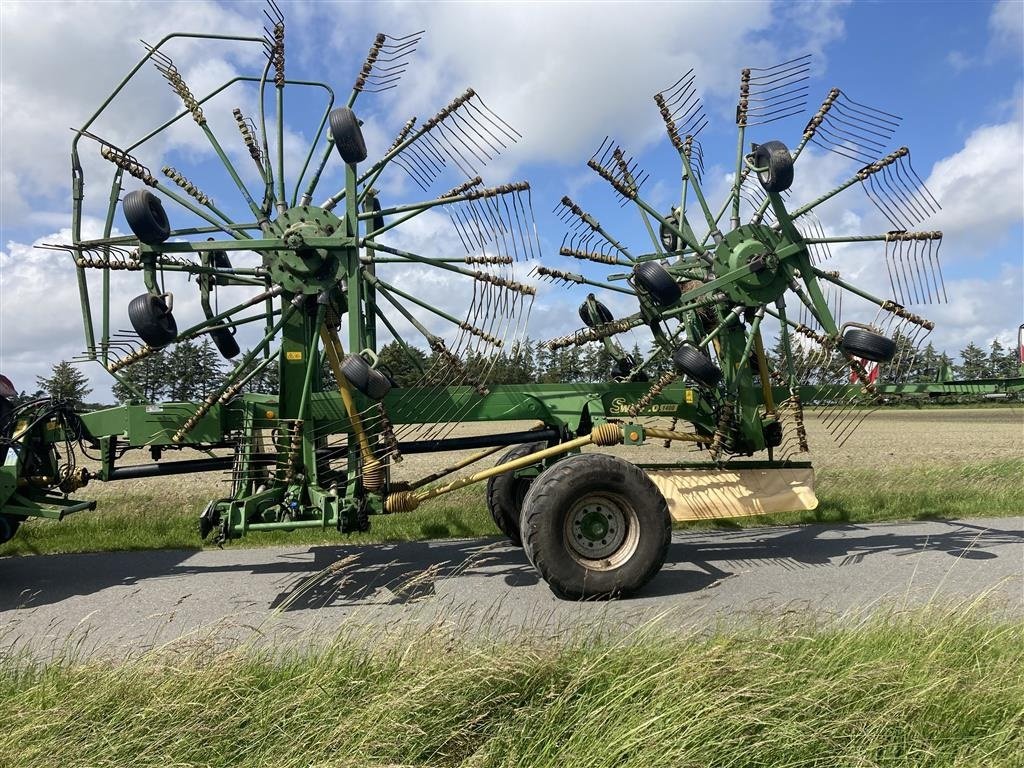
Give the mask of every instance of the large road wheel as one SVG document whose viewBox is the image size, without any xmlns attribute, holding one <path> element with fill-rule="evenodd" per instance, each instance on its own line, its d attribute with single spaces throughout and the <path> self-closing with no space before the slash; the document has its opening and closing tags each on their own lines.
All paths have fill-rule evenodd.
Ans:
<svg viewBox="0 0 1024 768">
<path fill-rule="evenodd" d="M 523 505 L 520 531 L 527 556 L 556 595 L 566 599 L 607 598 L 630 595 L 646 585 L 658 572 L 664 563 L 671 538 L 671 520 L 665 499 L 644 472 L 625 460 L 608 455 L 591 453 L 573 456 L 558 462 L 534 479 Z"/>
<path fill-rule="evenodd" d="M 503 533 L 517 546 L 522 546 L 520 531 L 520 519 L 522 507 L 533 478 L 517 477 L 515 472 L 507 472 L 489 479 L 487 485 L 487 506 L 492 518 L 499 529 Z M 547 444 L 539 442 L 516 446 L 502 456 L 497 464 L 502 464 L 518 459 L 545 448 Z"/>
</svg>

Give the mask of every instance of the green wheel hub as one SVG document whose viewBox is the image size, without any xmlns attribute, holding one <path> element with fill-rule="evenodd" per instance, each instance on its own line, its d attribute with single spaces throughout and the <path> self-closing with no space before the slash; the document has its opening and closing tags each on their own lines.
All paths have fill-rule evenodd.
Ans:
<svg viewBox="0 0 1024 768">
<path fill-rule="evenodd" d="M 769 226 L 758 224 L 747 224 L 727 233 L 715 251 L 715 273 L 718 277 L 751 265 L 756 271 L 724 287 L 726 293 L 735 303 L 750 304 L 760 304 L 772 302 L 787 290 L 788 279 L 775 252 L 784 241 L 784 237 Z"/>
<path fill-rule="evenodd" d="M 343 222 L 331 212 L 314 206 L 301 206 L 288 209 L 271 223 L 271 234 L 285 241 L 286 247 L 280 250 L 264 253 L 264 264 L 274 281 L 292 294 L 314 294 L 335 284 L 343 271 L 341 249 L 348 243 L 343 239 L 338 237 L 338 248 L 311 247 L 307 243 L 314 238 L 334 237 L 344 226 Z"/>
<path fill-rule="evenodd" d="M 589 568 L 614 568 L 630 556 L 635 549 L 636 529 L 636 515 L 631 505 L 624 499 L 612 494 L 594 493 L 579 499 L 571 508 L 565 522 L 565 536 L 570 554 L 578 561 L 586 563 Z"/>
<path fill-rule="evenodd" d="M 581 535 L 592 543 L 606 538 L 610 530 L 609 518 L 604 517 L 599 508 L 594 510 L 587 510 L 582 519 L 577 525 Z"/>
</svg>

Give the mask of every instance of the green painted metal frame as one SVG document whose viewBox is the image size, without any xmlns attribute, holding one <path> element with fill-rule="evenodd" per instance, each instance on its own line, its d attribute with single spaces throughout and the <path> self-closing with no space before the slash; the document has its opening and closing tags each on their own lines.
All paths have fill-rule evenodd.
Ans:
<svg viewBox="0 0 1024 768">
<path fill-rule="evenodd" d="M 457 195 L 374 211 L 373 184 L 388 164 L 427 133 L 431 120 L 411 131 L 411 122 L 381 160 L 365 168 L 345 164 L 343 186 L 317 207 L 309 205 L 335 145 L 328 131 L 321 154 L 303 188 L 334 103 L 334 91 L 325 83 L 285 79 L 282 66 L 274 78 L 277 157 L 270 158 L 265 94 L 274 57 L 270 55 L 260 77 L 235 77 L 197 100 L 180 84 L 184 110 L 119 152 L 125 156 L 191 113 L 256 221 L 236 224 L 210 201 L 194 203 L 153 177 L 143 181 L 209 225 L 174 231 L 175 241 L 138 246 L 137 258 L 148 291 L 161 291 L 163 272 L 187 271 L 198 275 L 205 320 L 179 334 L 179 340 L 265 318 L 265 337 L 239 361 L 220 390 L 203 403 L 141 403 L 82 414 L 81 421 L 90 437 L 99 443 L 103 460 L 97 480 L 114 479 L 118 449 L 236 446 L 235 486 L 230 498 L 213 500 L 207 512 L 221 520 L 225 538 L 257 530 L 305 527 L 356 528 L 365 512 L 381 511 L 387 489 L 365 489 L 361 472 L 365 467 L 355 429 L 339 393 L 321 391 L 320 333 L 330 312 L 347 317 L 347 352 L 376 351 L 379 319 L 404 350 L 410 348 L 381 310 L 379 298 L 396 309 L 429 340 L 436 340 L 402 305 L 408 301 L 455 325 L 459 320 L 377 277 L 374 263 L 419 263 L 472 277 L 451 258 L 432 258 L 386 246 L 373 238 L 433 208 L 466 199 Z M 656 348 L 640 368 L 670 355 L 682 334 L 702 348 L 714 347 L 725 380 L 721 391 L 693 388 L 678 380 L 655 391 L 645 382 L 495 386 L 486 394 L 471 386 L 393 390 L 381 403 L 391 425 L 437 422 L 539 421 L 568 438 L 603 422 L 662 416 L 686 422 L 712 441 L 725 403 L 736 404 L 736 453 L 752 455 L 769 448 L 765 429 L 777 419 L 749 363 L 765 315 L 780 319 L 784 345 L 798 325 L 788 318 L 782 296 L 790 286 L 821 323 L 825 336 L 838 343 L 840 333 L 820 286 L 827 280 L 883 308 L 886 302 L 815 267 L 794 220 L 863 178 L 859 175 L 790 214 L 779 195 L 770 191 L 753 224 L 739 225 L 740 188 L 745 170 L 745 123 L 740 123 L 732 193 L 714 216 L 685 151 L 679 146 L 684 191 L 677 215 L 663 216 L 634 189 L 626 189 L 655 247 L 654 253 L 633 254 L 590 217 L 586 222 L 619 252 L 613 263 L 627 266 L 667 257 L 651 223 L 656 222 L 684 243 L 666 270 L 680 282 L 699 279 L 671 308 L 658 307 L 644 291 L 613 284 L 631 276 L 612 275 L 608 284 L 573 275 L 573 281 L 637 296 L 641 310 L 622 322 L 652 327 Z M 102 237 L 82 241 L 84 182 L 79 143 L 131 79 L 171 41 L 177 38 L 268 45 L 263 37 L 175 33 L 165 37 L 148 51 L 75 135 L 72 144 L 73 246 L 88 356 L 119 378 L 111 359 L 110 269 L 103 271 L 100 341 L 97 345 L 83 255 L 95 249 L 106 255 L 134 241 L 110 236 L 125 172 L 139 176 L 131 162 L 120 163 L 112 177 Z M 217 137 L 201 117 L 201 106 L 238 82 L 259 85 L 261 153 L 253 152 L 264 188 L 262 202 L 252 196 Z M 324 90 L 328 100 L 289 200 L 285 187 L 283 117 L 285 84 Z M 55 501 L 47 491 L 22 483 L 19 454 L 0 470 L 0 510 L 19 516 L 61 516 L 89 506 Z M 261 253 L 262 266 L 216 276 L 229 284 L 261 286 L 265 292 L 237 307 L 216 314 L 210 306 L 213 251 Z M 877 386 L 877 394 L 907 395 L 1020 391 L 1024 379 L 1009 382 L 972 382 Z M 257 435 L 276 430 L 288 447 L 275 446 L 277 465 L 264 485 L 251 479 Z M 279 366 L 278 396 L 237 393 L 260 355 Z M 325 433 L 348 436 L 344 471 L 322 476 L 317 451 Z M 821 390 L 799 384 L 790 365 L 786 387 L 769 390 L 777 403 L 795 392 L 811 403 Z M 709 231 L 700 239 L 687 216 L 686 203 L 691 190 Z M 56 436 L 41 432 L 25 437 L 26 445 L 44 446 Z M 173 254 L 198 254 L 202 263 L 182 267 Z M 235 312 L 264 302 L 265 312 L 239 319 Z M 770 205 L 778 224 L 775 228 L 757 223 Z M 755 261 L 767 240 L 773 244 L 770 260 Z M 723 236 L 718 223 L 730 209 L 732 226 Z M 828 242 L 856 242 L 885 236 L 849 236 Z M 189 237 L 218 233 L 229 239 L 209 242 Z M 602 338 L 608 353 L 622 352 L 609 337 Z M 374 404 L 356 394 L 358 411 Z M 735 308 L 751 312 L 744 328 Z M 677 330 L 665 332 L 669 320 L 680 320 Z M 380 425 L 370 428 L 370 439 L 381 437 Z M 355 88 L 346 103 L 351 108 L 359 92 Z M 723 293 L 735 307 L 713 298 Z M 700 310 L 715 318 L 707 326 Z M 392 217 L 381 227 L 376 216 Z"/>
</svg>

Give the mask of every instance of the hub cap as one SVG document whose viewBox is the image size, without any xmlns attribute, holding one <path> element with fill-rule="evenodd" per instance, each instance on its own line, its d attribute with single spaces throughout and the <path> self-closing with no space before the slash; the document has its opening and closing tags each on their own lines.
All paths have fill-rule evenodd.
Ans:
<svg viewBox="0 0 1024 768">
<path fill-rule="evenodd" d="M 568 551 L 574 559 L 589 569 L 606 570 L 618 567 L 628 560 L 635 551 L 639 536 L 639 528 L 636 514 L 631 504 L 621 496 L 610 494 L 590 494 L 575 503 L 566 518 L 564 533 Z"/>
<path fill-rule="evenodd" d="M 343 244 L 339 238 L 338 249 L 313 248 L 306 245 L 307 238 L 334 237 L 344 226 L 343 222 L 331 212 L 311 206 L 299 206 L 283 212 L 271 225 L 272 234 L 284 240 L 287 248 L 264 253 L 264 265 L 269 271 L 273 280 L 284 287 L 286 291 L 296 294 L 315 294 L 334 285 L 340 275 L 341 262 L 338 255 Z"/>
</svg>

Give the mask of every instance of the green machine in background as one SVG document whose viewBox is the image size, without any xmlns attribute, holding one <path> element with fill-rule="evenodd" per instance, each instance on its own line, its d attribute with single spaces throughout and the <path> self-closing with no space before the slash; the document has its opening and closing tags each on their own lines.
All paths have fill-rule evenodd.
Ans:
<svg viewBox="0 0 1024 768">
<path fill-rule="evenodd" d="M 667 556 L 671 517 L 746 515 L 788 503 L 813 507 L 803 416 L 804 405 L 820 406 L 829 430 L 840 440 L 890 391 L 877 371 L 905 365 L 932 324 L 905 306 L 945 297 L 936 253 L 941 233 L 911 231 L 937 205 L 914 173 L 906 149 L 887 146 L 899 119 L 830 91 L 792 151 L 776 140 L 746 146 L 749 130 L 798 113 L 806 102 L 809 58 L 741 74 L 735 178 L 723 207 L 712 209 L 702 189 L 703 157 L 697 136 L 706 123 L 691 73 L 654 98 L 683 169 L 679 206 L 661 213 L 642 197 L 646 176 L 616 144 L 606 142 L 588 163 L 638 215 L 651 247 L 635 253 L 568 197 L 560 207 L 572 227 L 560 253 L 612 269 L 607 281 L 546 266 L 534 266 L 537 276 L 628 295 L 639 311 L 617 320 L 594 293 L 579 307 L 583 329 L 549 342 L 550 348 L 601 343 L 616 362 L 604 384 L 488 386 L 494 355 L 524 332 L 535 291 L 515 270 L 541 256 L 526 182 L 485 186 L 478 170 L 520 137 L 470 88 L 425 121 L 408 120 L 379 160 L 370 162 L 355 108 L 362 95 L 394 88 L 421 36 L 377 36 L 344 105 L 337 105 L 330 85 L 286 77 L 284 18 L 271 2 L 265 36 L 173 34 L 154 44 L 72 140 L 73 242 L 51 247 L 71 254 L 80 290 L 88 357 L 131 389 L 126 371 L 167 346 L 208 335 L 233 368 L 220 386 L 201 402 L 146 402 L 80 414 L 49 400 L 26 403 L 1 415 L 0 517 L 5 541 L 28 516 L 59 518 L 96 505 L 68 497 L 91 482 L 210 471 L 225 471 L 231 482 L 200 514 L 200 533 L 225 541 L 252 531 L 307 527 L 366 530 L 373 514 L 409 512 L 435 496 L 486 479 L 491 514 L 559 595 L 574 598 L 631 593 L 655 576 Z M 102 117 L 151 63 L 181 99 L 183 109 L 131 143 L 116 144 L 99 133 Z M 268 61 L 260 74 L 235 77 L 207 94 L 195 96 L 166 51 L 180 39 L 264 48 Z M 220 203 L 174 167 L 154 174 L 140 158 L 181 122 L 190 120 L 220 163 L 233 204 Z M 788 203 L 797 161 L 810 142 L 862 163 L 849 182 L 802 206 Z M 861 185 L 893 227 L 880 235 L 827 236 L 813 214 L 816 208 L 854 184 Z M 830 245 L 883 242 L 895 298 L 874 297 L 826 267 Z M 739 489 L 794 470 L 781 497 L 743 492 L 757 503 L 692 511 L 702 484 L 726 477 Z M 316 133 L 298 169 L 289 167 L 285 107 L 311 94 L 320 100 Z M 103 230 L 96 239 L 83 237 L 87 194 L 85 147 L 111 163 Z M 416 481 L 394 481 L 391 471 L 405 454 L 469 449 L 476 454 Z M 596 448 L 653 440 L 681 447 L 679 462 L 640 468 Z M 437 221 L 441 212 L 455 233 L 428 255 L 410 250 L 409 221 Z M 127 306 L 132 333 L 117 332 L 111 282 L 119 271 L 138 274 L 139 295 Z M 395 340 L 419 372 L 415 385 L 398 388 L 377 356 L 384 342 Z M 399 205 L 380 198 L 380 176 L 397 168 L 427 194 L 422 202 Z M 876 307 L 871 323 L 841 323 L 833 301 L 844 292 Z M 651 333 L 650 353 L 642 360 L 626 353 L 617 337 L 634 329 Z M 203 319 L 181 329 L 174 310 L 197 291 Z M 770 365 L 762 341 L 765 321 L 777 323 L 782 355 Z M 523 420 L 527 427 L 455 434 L 460 424 Z M 213 109 L 235 94 L 253 115 L 235 107 L 225 135 Z M 444 483 L 446 476 L 506 449 L 496 466 Z M 250 391 L 272 366 L 278 369 L 276 393 Z M 208 451 L 204 459 L 168 460 L 181 447 Z M 124 465 L 123 456 L 148 450 L 150 463 Z M 80 451 L 98 459 L 98 470 L 75 464 Z M 119 207 L 132 235 L 113 232 Z M 237 334 L 254 330 L 253 343 L 243 353 Z M 318 189 L 334 176 L 336 191 L 318 198 Z M 460 299 L 438 307 L 438 292 Z"/>
</svg>

